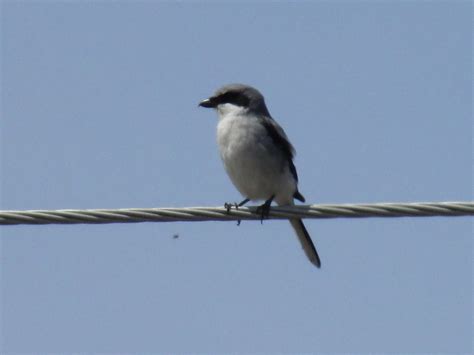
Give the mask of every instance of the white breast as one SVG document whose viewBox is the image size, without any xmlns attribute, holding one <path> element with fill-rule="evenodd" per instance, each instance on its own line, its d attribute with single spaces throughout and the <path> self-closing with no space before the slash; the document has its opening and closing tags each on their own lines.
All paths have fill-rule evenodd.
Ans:
<svg viewBox="0 0 474 355">
<path fill-rule="evenodd" d="M 243 108 L 229 104 L 225 104 L 218 107 L 218 111 L 220 119 L 217 128 L 217 140 L 221 157 L 228 175 L 243 197 L 255 200 L 266 200 L 275 194 L 275 201 L 279 204 L 287 204 L 293 200 L 293 195 L 296 190 L 296 182 L 290 172 L 288 163 L 267 133 L 265 127 L 259 123 L 258 119 L 250 114 Z"/>
</svg>

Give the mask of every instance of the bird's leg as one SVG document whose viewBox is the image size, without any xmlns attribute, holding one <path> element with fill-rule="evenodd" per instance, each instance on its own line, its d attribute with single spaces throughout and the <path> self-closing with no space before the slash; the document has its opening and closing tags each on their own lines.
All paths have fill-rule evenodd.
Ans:
<svg viewBox="0 0 474 355">
<path fill-rule="evenodd" d="M 265 203 L 260 206 L 256 209 L 256 212 L 261 214 L 261 222 L 263 225 L 263 219 L 268 217 L 270 210 L 270 206 L 275 196 L 276 195 L 272 195 L 269 199 L 265 201 Z"/>
<path fill-rule="evenodd" d="M 244 205 L 250 201 L 250 200 L 251 199 L 247 198 L 245 199 L 238 204 L 236 204 L 236 205 L 237 210 L 239 206 L 240 207 Z"/>
</svg>

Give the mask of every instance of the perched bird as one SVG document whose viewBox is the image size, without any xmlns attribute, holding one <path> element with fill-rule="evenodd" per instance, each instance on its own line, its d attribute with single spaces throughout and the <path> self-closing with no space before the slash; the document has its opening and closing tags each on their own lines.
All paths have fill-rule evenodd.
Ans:
<svg viewBox="0 0 474 355">
<path fill-rule="evenodd" d="M 262 217 L 268 215 L 270 206 L 273 200 L 279 205 L 294 205 L 294 199 L 304 202 L 304 196 L 297 190 L 298 178 L 296 169 L 293 162 L 295 151 L 286 134 L 280 126 L 271 116 L 266 106 L 263 95 L 256 89 L 250 86 L 241 84 L 232 84 L 221 87 L 213 96 L 200 102 L 198 106 L 216 109 L 219 117 L 217 128 L 217 141 L 221 157 L 226 171 L 235 186 L 245 199 L 236 206 L 241 206 L 251 200 L 265 200 L 264 204 L 259 207 Z M 320 259 L 313 243 L 301 219 L 289 219 L 307 256 L 312 263 L 319 268 L 321 264 Z"/>
</svg>

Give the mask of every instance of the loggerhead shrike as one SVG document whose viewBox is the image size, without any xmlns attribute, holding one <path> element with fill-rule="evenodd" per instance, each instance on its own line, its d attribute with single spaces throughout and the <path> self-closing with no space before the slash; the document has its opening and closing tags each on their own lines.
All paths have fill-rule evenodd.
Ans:
<svg viewBox="0 0 474 355">
<path fill-rule="evenodd" d="M 213 96 L 200 102 L 199 106 L 216 109 L 219 117 L 217 128 L 217 140 L 221 157 L 228 175 L 235 186 L 245 199 L 236 206 L 241 206 L 251 200 L 262 200 L 266 201 L 259 209 L 263 217 L 268 214 L 270 206 L 273 200 L 279 205 L 294 205 L 294 198 L 304 203 L 304 198 L 297 188 L 298 178 L 296 169 L 293 163 L 294 149 L 280 125 L 272 118 L 265 104 L 264 98 L 260 92 L 253 87 L 241 84 L 230 84 L 219 89 Z M 291 224 L 295 231 L 306 255 L 313 264 L 319 268 L 321 264 L 320 259 L 311 239 L 301 219 L 290 219 Z"/>
</svg>

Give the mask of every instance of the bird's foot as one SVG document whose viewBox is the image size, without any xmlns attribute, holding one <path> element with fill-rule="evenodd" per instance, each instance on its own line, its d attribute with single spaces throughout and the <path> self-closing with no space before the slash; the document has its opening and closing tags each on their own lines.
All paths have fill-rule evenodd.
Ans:
<svg viewBox="0 0 474 355">
<path fill-rule="evenodd" d="M 245 204 L 251 200 L 247 198 L 245 199 L 239 203 L 233 202 L 235 203 L 226 203 L 224 204 L 224 208 L 226 208 L 228 214 L 229 213 L 230 213 L 231 208 L 233 207 L 237 210 L 238 209 Z M 237 220 L 237 226 L 239 226 L 241 222 L 241 220 Z"/>
<path fill-rule="evenodd" d="M 242 206 L 246 204 L 246 203 L 250 201 L 251 200 L 247 198 L 245 199 L 239 203 L 236 202 L 232 203 L 227 203 L 227 201 L 224 205 L 224 208 L 226 208 L 227 212 L 230 212 L 231 208 L 234 207 L 237 209 Z"/>
<path fill-rule="evenodd" d="M 226 203 L 224 204 L 224 208 L 226 208 L 228 214 L 230 211 L 233 207 L 237 210 L 240 208 L 238 207 L 242 205 L 235 202 L 233 203 Z M 237 226 L 239 226 L 241 222 L 241 220 L 237 220 Z"/>
<path fill-rule="evenodd" d="M 263 220 L 269 216 L 270 208 L 272 202 L 274 197 L 274 195 L 266 201 L 265 202 L 265 203 L 257 207 L 256 212 L 257 213 L 261 215 L 261 224 L 263 224 Z"/>
<path fill-rule="evenodd" d="M 238 207 L 237 203 L 226 203 L 228 202 L 224 203 L 224 207 L 227 211 L 227 213 L 230 213 L 230 209 L 231 211 L 232 207 L 235 207 L 237 210 L 238 208 Z"/>
</svg>

